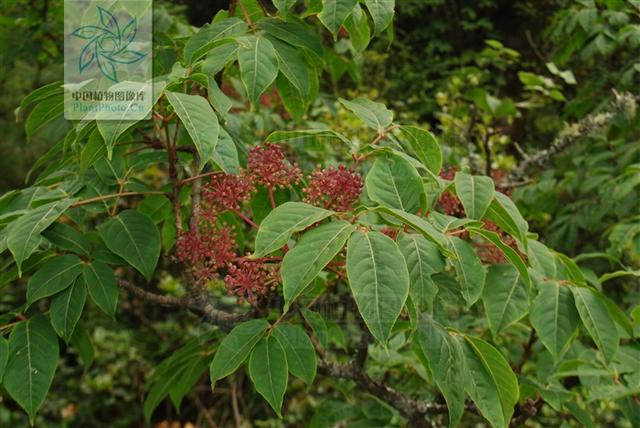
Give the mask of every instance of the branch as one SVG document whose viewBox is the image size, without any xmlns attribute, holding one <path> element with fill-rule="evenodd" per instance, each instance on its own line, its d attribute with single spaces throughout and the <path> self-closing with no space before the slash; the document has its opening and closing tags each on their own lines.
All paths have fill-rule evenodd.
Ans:
<svg viewBox="0 0 640 428">
<path fill-rule="evenodd" d="M 550 147 L 531 155 L 524 154 L 524 159 L 511 174 L 509 178 L 511 182 L 518 182 L 522 180 L 530 169 L 535 166 L 542 167 L 547 163 L 557 154 L 563 151 L 577 142 L 583 137 L 594 133 L 606 126 L 616 114 L 634 112 L 636 103 L 636 97 L 629 93 L 624 93 L 620 94 L 614 91 L 614 97 L 610 110 L 602 113 L 593 113 L 586 116 L 575 124 L 567 125 L 554 140 Z"/>
<path fill-rule="evenodd" d="M 124 289 L 136 298 L 155 305 L 185 309 L 189 310 L 205 318 L 205 320 L 220 327 L 225 331 L 229 331 L 238 323 L 255 317 L 259 315 L 257 310 L 252 310 L 246 313 L 240 314 L 236 314 L 216 309 L 211 301 L 202 302 L 198 299 L 188 295 L 181 297 L 157 294 L 146 290 L 131 283 L 125 280 L 118 280 L 118 286 Z"/>
</svg>

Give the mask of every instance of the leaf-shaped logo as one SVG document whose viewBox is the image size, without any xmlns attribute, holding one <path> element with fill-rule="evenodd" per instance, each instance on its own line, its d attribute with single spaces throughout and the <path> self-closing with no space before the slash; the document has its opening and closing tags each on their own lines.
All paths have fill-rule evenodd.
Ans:
<svg viewBox="0 0 640 428">
<path fill-rule="evenodd" d="M 99 20 L 99 25 L 87 25 L 76 28 L 70 35 L 87 40 L 81 51 L 78 61 L 78 67 L 80 73 L 95 63 L 98 68 L 103 75 L 114 82 L 119 82 L 118 78 L 116 64 L 132 64 L 144 58 L 146 54 L 128 48 L 135 38 L 137 31 L 137 21 L 134 17 L 121 29 L 118 19 L 109 11 L 97 5 Z"/>
</svg>

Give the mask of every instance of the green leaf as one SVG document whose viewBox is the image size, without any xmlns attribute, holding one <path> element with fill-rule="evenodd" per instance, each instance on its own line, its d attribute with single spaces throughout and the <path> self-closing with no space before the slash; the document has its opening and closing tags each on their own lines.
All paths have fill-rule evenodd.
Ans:
<svg viewBox="0 0 640 428">
<path fill-rule="evenodd" d="M 57 94 L 62 94 L 64 91 L 63 87 L 64 81 L 57 81 L 52 83 L 45 85 L 36 89 L 30 93 L 23 99 L 18 108 L 14 112 L 17 120 L 19 120 L 21 116 L 23 111 L 27 109 L 30 105 L 36 102 L 42 101 L 53 96 Z"/>
<path fill-rule="evenodd" d="M 107 151 L 108 158 L 111 159 L 113 149 L 123 134 L 140 121 L 130 119 L 130 107 L 128 104 L 127 108 L 122 110 L 120 118 L 113 120 L 97 120 L 96 122 L 99 133 L 103 136 Z M 153 81 L 152 86 L 153 99 L 149 105 L 148 115 L 151 114 L 151 107 L 157 103 L 166 85 L 165 81 Z M 110 90 L 122 90 L 120 91 L 132 90 L 139 91 L 140 83 L 123 82 L 110 88 Z M 130 104 L 136 102 L 134 99 Z"/>
<path fill-rule="evenodd" d="M 270 39 L 275 51 L 278 61 L 279 69 L 286 78 L 292 84 L 303 99 L 309 99 L 313 91 L 312 76 L 316 71 L 306 60 L 300 49 L 274 38 Z"/>
<path fill-rule="evenodd" d="M 494 197 L 495 192 L 493 180 L 491 178 L 483 176 L 473 176 L 465 172 L 457 172 L 455 176 L 455 183 L 456 193 L 462 202 L 467 218 L 480 220 L 485 214 Z"/>
<path fill-rule="evenodd" d="M 410 287 L 410 295 L 412 300 L 418 307 L 421 311 L 428 310 L 432 307 L 434 299 L 437 293 L 437 286 L 431 278 L 432 274 L 440 272 L 444 269 L 445 265 L 444 261 L 437 246 L 429 241 L 421 235 L 402 232 L 398 235 L 397 242 L 398 246 L 405 260 L 409 271 Z"/>
<path fill-rule="evenodd" d="M 112 317 L 115 315 L 118 297 L 118 292 L 115 275 L 110 267 L 104 263 L 99 261 L 94 261 L 90 264 L 85 265 L 82 274 L 84 282 L 93 301 L 103 312 Z"/>
<path fill-rule="evenodd" d="M 436 244 L 445 255 L 452 255 L 451 251 L 448 248 L 448 241 L 446 236 L 432 225 L 429 221 L 424 218 L 393 208 L 380 207 L 376 210 L 389 214 L 398 219 L 420 233 L 428 239 Z"/>
<path fill-rule="evenodd" d="M 3 378 L 7 363 L 9 355 L 9 343 L 4 337 L 0 336 L 0 384 Z"/>
<path fill-rule="evenodd" d="M 528 308 L 528 297 L 527 288 L 519 272 L 511 265 L 503 264 L 489 266 L 486 282 L 483 293 L 483 301 L 489 324 L 492 333 L 495 337 L 503 330 L 526 315 Z"/>
<path fill-rule="evenodd" d="M 55 294 L 63 290 L 72 284 L 82 271 L 83 262 L 76 255 L 63 255 L 52 259 L 43 264 L 35 274 L 30 279 L 27 286 L 27 306 L 38 300 Z"/>
<path fill-rule="evenodd" d="M 165 94 L 190 136 L 197 149 L 201 159 L 201 168 L 212 158 L 217 144 L 220 130 L 217 117 L 211 106 L 206 99 L 198 95 L 192 95 L 166 91 Z"/>
<path fill-rule="evenodd" d="M 346 108 L 352 112 L 368 126 L 379 132 L 383 132 L 393 122 L 393 112 L 387 108 L 384 104 L 372 101 L 365 98 L 358 98 L 351 101 L 341 98 L 339 98 L 340 103 Z"/>
<path fill-rule="evenodd" d="M 580 320 L 571 291 L 567 287 L 561 286 L 559 282 L 553 282 L 549 283 L 544 283 L 539 286 L 540 290 L 537 298 L 533 301 L 530 313 L 531 323 L 536 330 L 541 341 L 553 356 L 556 357 L 561 354 L 577 330 Z"/>
<path fill-rule="evenodd" d="M 217 145 L 212 158 L 213 162 L 224 172 L 230 174 L 238 174 L 240 171 L 240 164 L 238 158 L 238 154 L 236 146 L 232 138 L 224 128 L 220 128 L 220 133 Z"/>
<path fill-rule="evenodd" d="M 85 173 L 97 160 L 107 156 L 107 148 L 100 132 L 97 128 L 90 134 L 86 144 L 82 148 L 80 156 L 80 172 Z"/>
<path fill-rule="evenodd" d="M 457 426 L 464 412 L 465 397 L 463 385 L 465 380 L 465 361 L 462 347 L 459 341 L 449 335 L 443 327 L 427 315 L 423 315 L 420 319 L 419 327 L 416 331 L 416 337 L 419 348 L 424 354 L 429 364 L 429 368 L 438 387 L 441 391 L 446 401 L 449 414 L 449 427 Z"/>
<path fill-rule="evenodd" d="M 236 17 L 232 17 L 219 20 L 203 26 L 197 33 L 187 40 L 184 49 L 184 56 L 187 66 L 204 55 L 214 47 L 219 40 L 226 38 L 230 38 L 236 36 L 240 36 L 244 34 L 248 31 L 248 26 L 243 20 Z"/>
<path fill-rule="evenodd" d="M 312 384 L 316 374 L 317 359 L 311 340 L 299 325 L 285 324 L 282 323 L 277 325 L 273 332 L 274 337 L 279 341 L 286 354 L 289 372 L 303 381 L 308 385 Z"/>
<path fill-rule="evenodd" d="M 56 118 L 61 117 L 64 113 L 64 96 L 61 94 L 57 94 L 45 99 L 38 103 L 28 116 L 25 127 L 27 139 L 31 139 L 36 132 Z"/>
<path fill-rule="evenodd" d="M 268 336 L 259 341 L 251 354 L 249 362 L 249 375 L 256 389 L 266 400 L 280 417 L 282 404 L 288 381 L 288 369 L 286 355 L 279 341 L 274 336 Z"/>
<path fill-rule="evenodd" d="M 238 325 L 226 336 L 220 344 L 210 366 L 210 376 L 212 388 L 214 387 L 216 381 L 225 377 L 236 371 L 244 362 L 256 344 L 263 336 L 270 324 L 264 319 L 254 319 Z"/>
<path fill-rule="evenodd" d="M 520 394 L 517 378 L 505 358 L 490 344 L 480 339 L 464 335 L 465 343 L 464 352 L 469 373 L 466 384 L 467 392 L 485 418 L 496 428 L 507 428 L 514 410 L 514 406 L 518 402 Z"/>
<path fill-rule="evenodd" d="M 252 36 L 237 39 L 240 46 L 237 53 L 242 81 L 244 85 L 249 99 L 254 106 L 259 105 L 259 98 L 276 79 L 278 72 L 278 62 L 276 52 L 272 44 L 267 38 L 263 37 Z"/>
<path fill-rule="evenodd" d="M 333 212 L 304 203 L 298 202 L 287 202 L 273 209 L 266 218 L 261 223 L 256 236 L 255 249 L 254 257 L 262 257 L 283 247 L 288 241 L 293 233 L 303 230 L 316 223 L 330 216 Z"/>
<path fill-rule="evenodd" d="M 150 280 L 155 270 L 156 265 L 159 258 L 161 245 L 159 232 L 156 226 L 149 217 L 135 210 L 124 210 L 117 216 L 112 218 L 98 227 L 99 233 L 109 250 L 122 258 L 144 275 L 146 279 Z"/>
<path fill-rule="evenodd" d="M 284 13 L 289 11 L 297 1 L 298 0 L 273 0 L 273 3 L 280 13 Z"/>
<path fill-rule="evenodd" d="M 90 241 L 83 235 L 72 227 L 62 223 L 55 223 L 53 226 L 46 230 L 43 234 L 52 244 L 61 249 L 73 252 L 79 255 L 88 255 L 90 250 Z"/>
<path fill-rule="evenodd" d="M 468 227 L 467 230 L 480 235 L 499 248 L 509 262 L 518 270 L 528 289 L 531 287 L 531 279 L 526 265 L 518 253 L 511 247 L 503 243 L 500 237 L 497 233 L 473 227 Z"/>
<path fill-rule="evenodd" d="M 69 342 L 73 334 L 76 325 L 80 318 L 85 304 L 87 291 L 84 282 L 79 278 L 75 280 L 74 284 L 54 296 L 51 303 L 50 312 L 51 323 L 56 333 L 67 342 Z"/>
<path fill-rule="evenodd" d="M 439 143 L 433 135 L 429 132 L 420 128 L 412 126 L 400 126 L 400 130 L 402 134 L 408 141 L 415 154 L 425 167 L 435 175 L 439 174 L 442 167 L 443 158 Z"/>
<path fill-rule="evenodd" d="M 378 34 L 385 30 L 393 20 L 395 4 L 395 0 L 365 0 L 364 2 L 372 17 L 374 22 L 375 33 Z"/>
<path fill-rule="evenodd" d="M 552 279 L 556 277 L 557 270 L 554 256 L 546 246 L 538 241 L 528 241 L 528 249 L 527 256 L 531 267 L 539 272 L 547 278 Z"/>
<path fill-rule="evenodd" d="M 619 343 L 619 334 L 616 325 L 609 312 L 605 303 L 598 296 L 595 292 L 588 288 L 582 287 L 571 287 L 577 309 L 583 324 L 590 335 L 603 355 L 606 362 L 610 363 L 618 351 Z"/>
<path fill-rule="evenodd" d="M 95 351 L 89 335 L 85 329 L 80 324 L 77 325 L 71 338 L 71 344 L 78 354 L 83 365 L 86 371 L 92 364 L 95 357 Z"/>
<path fill-rule="evenodd" d="M 612 279 L 629 276 L 640 277 L 640 269 L 636 270 L 622 270 L 610 273 L 603 274 L 599 279 L 599 283 L 603 283 Z"/>
<path fill-rule="evenodd" d="M 405 261 L 396 243 L 387 236 L 379 232 L 367 232 L 357 231 L 349 238 L 347 253 L 347 274 L 350 286 L 359 311 L 373 336 L 385 345 L 388 341 L 393 327 L 407 299 L 409 290 L 409 275 Z"/>
<path fill-rule="evenodd" d="M 346 18 L 347 18 L 357 3 L 357 0 L 323 0 L 323 6 L 322 11 L 318 14 L 318 18 L 321 22 L 334 36 L 334 40 L 337 39 L 337 34 Z"/>
<path fill-rule="evenodd" d="M 354 49 L 358 52 L 363 52 L 369 44 L 371 39 L 371 31 L 369 25 L 367 16 L 362 9 L 358 3 L 344 23 L 345 29 L 349 32 L 350 38 Z"/>
<path fill-rule="evenodd" d="M 521 214 L 512 200 L 506 195 L 501 192 L 495 192 L 493 201 L 492 201 L 483 217 L 493 222 L 497 225 L 505 232 L 513 236 L 527 248 L 527 242 L 528 224 Z"/>
<path fill-rule="evenodd" d="M 239 45 L 234 40 L 226 39 L 221 41 L 216 46 L 209 50 L 207 56 L 203 61 L 201 67 L 202 72 L 206 74 L 211 81 L 216 74 L 223 70 L 229 62 L 234 61 L 237 57 L 237 52 Z"/>
<path fill-rule="evenodd" d="M 314 334 L 317 338 L 321 347 L 325 349 L 328 347 L 329 334 L 328 327 L 327 323 L 320 313 L 304 308 L 302 308 L 302 313 L 305 319 L 310 326 Z"/>
<path fill-rule="evenodd" d="M 304 234 L 297 243 L 284 257 L 281 268 L 281 273 L 285 303 L 284 312 L 288 310 L 291 304 L 305 289 L 322 270 L 338 253 L 344 246 L 348 238 L 355 229 L 354 225 L 346 221 L 335 221 L 320 226 Z"/>
<path fill-rule="evenodd" d="M 482 294 L 485 285 L 486 273 L 486 269 L 470 244 L 454 236 L 450 236 L 450 248 L 456 258 L 452 260 L 461 288 L 461 292 L 466 302 L 468 307 L 472 306 Z"/>
<path fill-rule="evenodd" d="M 367 193 L 370 199 L 386 207 L 399 209 L 408 213 L 416 213 L 421 207 L 424 200 L 424 188 L 421 177 L 413 165 L 402 157 L 395 155 L 384 155 L 377 158 L 373 166 L 367 175 L 365 181 L 365 185 Z"/>
<path fill-rule="evenodd" d="M 27 320 L 19 323 L 13 329 L 9 338 L 9 356 L 3 380 L 4 387 L 8 394 L 27 412 L 32 426 L 36 414 L 43 402 L 51 385 L 56 370 L 59 354 L 59 346 L 57 337 L 48 320 L 40 313 Z"/>
<path fill-rule="evenodd" d="M 226 121 L 228 117 L 228 113 L 234 104 L 231 100 L 219 87 L 213 76 L 209 75 L 207 79 L 207 90 L 208 100 L 218 114 Z M 222 142 L 223 134 L 227 132 L 220 126 L 218 141 L 216 147 L 216 152 Z M 215 158 L 215 151 L 214 156 Z"/>
<path fill-rule="evenodd" d="M 257 23 L 257 27 L 268 34 L 296 47 L 306 49 L 314 55 L 319 61 L 323 56 L 323 47 L 320 39 L 316 33 L 311 30 L 309 26 L 296 22 L 284 22 L 278 19 L 270 18 L 266 18 L 261 20 Z"/>
<path fill-rule="evenodd" d="M 17 266 L 20 277 L 22 273 L 21 269 L 23 261 L 27 259 L 39 245 L 42 239 L 40 234 L 52 224 L 71 204 L 73 200 L 67 199 L 51 202 L 29 211 L 12 224 L 7 236 L 6 245 L 13 255 Z"/>
</svg>

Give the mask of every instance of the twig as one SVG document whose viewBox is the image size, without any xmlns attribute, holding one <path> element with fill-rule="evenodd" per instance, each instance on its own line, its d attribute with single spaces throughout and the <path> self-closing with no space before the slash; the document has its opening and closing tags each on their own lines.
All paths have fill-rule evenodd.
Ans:
<svg viewBox="0 0 640 428">
<path fill-rule="evenodd" d="M 73 208 L 80 206 L 102 201 L 107 199 L 118 198 L 126 196 L 131 196 L 154 195 L 160 195 L 169 196 L 166 192 L 156 191 L 148 191 L 144 192 L 123 192 L 114 194 L 104 195 L 99 196 L 90 198 L 73 203 L 70 207 Z"/>
</svg>

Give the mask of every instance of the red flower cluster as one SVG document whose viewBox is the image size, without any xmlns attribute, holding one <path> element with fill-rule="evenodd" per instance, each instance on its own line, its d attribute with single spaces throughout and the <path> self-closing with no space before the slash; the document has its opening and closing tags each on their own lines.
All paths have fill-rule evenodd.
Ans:
<svg viewBox="0 0 640 428">
<path fill-rule="evenodd" d="M 354 204 L 359 199 L 363 184 L 361 175 L 358 172 L 347 169 L 343 164 L 336 168 L 332 167 L 322 170 L 316 170 L 310 175 L 307 187 L 303 191 L 306 195 L 304 201 L 310 204 L 337 211 L 347 211 L 352 208 Z"/>
<path fill-rule="evenodd" d="M 225 277 L 225 281 L 229 295 L 237 295 L 239 304 L 245 300 L 252 304 L 256 303 L 259 296 L 265 295 L 271 289 L 275 289 L 274 271 L 266 264 L 261 262 L 247 260 L 243 260 L 236 264 L 230 264 L 228 273 Z"/>
<path fill-rule="evenodd" d="M 248 158 L 248 169 L 247 173 L 254 182 L 273 190 L 277 187 L 284 187 L 289 186 L 300 181 L 302 177 L 302 171 L 296 166 L 292 165 L 287 162 L 283 151 L 281 147 L 277 145 L 265 142 L 264 147 L 259 146 L 255 146 L 250 150 Z"/>
<path fill-rule="evenodd" d="M 198 231 L 191 230 L 187 231 L 183 231 L 179 233 L 176 245 L 177 249 L 177 256 L 180 261 L 191 266 L 194 274 L 198 279 L 203 281 L 213 279 L 216 275 L 216 271 L 221 268 L 226 266 L 230 261 L 236 257 L 236 249 L 237 247 L 233 231 L 228 227 L 213 228 L 210 224 L 204 222 L 198 227 Z"/>
<path fill-rule="evenodd" d="M 216 212 L 220 212 L 226 210 L 239 210 L 241 202 L 248 200 L 255 189 L 255 187 L 251 179 L 244 174 L 240 175 L 226 174 L 219 174 L 211 177 L 210 182 L 206 184 L 203 189 L 203 199 L 208 206 L 207 208 L 212 209 Z"/>
<path fill-rule="evenodd" d="M 458 197 L 448 191 L 444 191 L 441 195 L 436 204 L 437 207 L 443 210 L 445 214 L 456 217 L 464 217 L 465 215 L 464 209 L 462 204 Z M 452 167 L 444 169 L 440 172 L 440 177 L 450 181 L 455 178 L 456 169 Z"/>
</svg>

